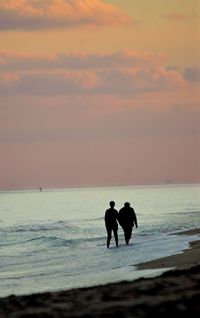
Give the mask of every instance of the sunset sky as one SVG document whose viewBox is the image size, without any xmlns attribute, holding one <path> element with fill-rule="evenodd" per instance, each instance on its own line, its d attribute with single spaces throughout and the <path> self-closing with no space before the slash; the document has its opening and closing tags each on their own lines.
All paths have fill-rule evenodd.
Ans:
<svg viewBox="0 0 200 318">
<path fill-rule="evenodd" d="M 55 188 L 77 186 L 144 185 L 164 183 L 167 179 L 177 183 L 187 183 L 200 182 L 200 0 L 28 0 L 0 0 L 0 189 L 51 187 Z"/>
</svg>

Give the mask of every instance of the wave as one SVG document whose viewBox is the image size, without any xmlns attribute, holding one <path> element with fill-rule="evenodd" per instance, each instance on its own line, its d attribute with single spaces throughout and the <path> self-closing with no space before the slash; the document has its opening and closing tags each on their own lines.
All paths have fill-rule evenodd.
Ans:
<svg viewBox="0 0 200 318">
<path fill-rule="evenodd" d="M 183 214 L 181 215 L 186 215 L 190 216 L 191 214 L 195 214 L 200 213 L 199 209 L 195 210 L 191 210 L 187 209 L 188 210 L 183 211 L 185 210 L 180 211 L 170 212 L 165 212 L 166 216 L 167 214 L 170 215 L 178 215 Z"/>
<path fill-rule="evenodd" d="M 75 227 L 65 221 L 58 221 L 56 222 L 38 223 L 27 224 L 12 226 L 4 227 L 0 228 L 0 231 L 5 232 L 32 232 L 45 231 L 61 229 L 71 228 Z"/>
<path fill-rule="evenodd" d="M 38 242 L 49 243 L 54 246 L 70 246 L 77 245 L 81 243 L 88 242 L 95 242 L 106 238 L 104 236 L 98 237 L 79 238 L 70 239 L 66 239 L 55 236 L 39 236 L 41 237 L 37 237 L 27 240 L 26 243 L 30 242 L 33 243 L 35 243 L 34 242 L 38 244 Z"/>
<path fill-rule="evenodd" d="M 77 244 L 79 240 L 73 239 L 65 239 L 54 236 L 38 236 L 40 237 L 36 237 L 26 240 L 20 241 L 13 243 L 14 242 L 10 243 L 0 244 L 0 247 L 7 246 L 20 245 L 24 244 L 23 245 L 31 243 L 31 245 L 37 245 L 47 244 L 53 246 L 72 246 L 77 245 Z"/>
<path fill-rule="evenodd" d="M 101 220 L 104 220 L 104 216 L 100 216 L 102 217 L 88 218 L 84 218 L 82 219 L 81 217 L 80 221 L 84 223 L 87 222 L 93 222 Z"/>
<path fill-rule="evenodd" d="M 55 247 L 55 246 L 60 247 L 62 246 L 71 247 L 86 243 L 87 242 L 96 242 L 100 240 L 104 240 L 106 236 L 96 237 L 84 237 L 67 239 L 56 236 L 47 236 L 43 235 L 41 236 L 33 237 L 29 239 L 25 240 L 20 240 L 13 242 L 8 242 L 2 243 L 1 242 L 0 247 L 4 247 L 17 245 L 20 246 L 28 244 L 32 246 L 39 246 L 42 248 L 46 248 L 47 245 Z"/>
<path fill-rule="evenodd" d="M 70 246 L 77 245 L 78 241 L 79 240 L 71 239 L 65 239 L 54 236 L 50 236 L 46 237 L 47 236 L 40 236 L 42 237 L 37 237 L 27 240 L 26 243 L 36 243 L 37 245 L 43 243 L 47 243 L 54 246 Z"/>
<path fill-rule="evenodd" d="M 100 216 L 102 217 L 99 217 L 88 219 L 90 221 L 103 220 L 104 218 L 104 216 Z"/>
</svg>

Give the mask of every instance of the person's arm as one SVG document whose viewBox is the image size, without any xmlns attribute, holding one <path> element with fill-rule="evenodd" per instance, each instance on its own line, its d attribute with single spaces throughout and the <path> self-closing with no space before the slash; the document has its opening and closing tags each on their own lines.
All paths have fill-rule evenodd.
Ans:
<svg viewBox="0 0 200 318">
<path fill-rule="evenodd" d="M 121 218 L 121 216 L 119 212 L 118 211 L 118 216 L 117 220 L 120 225 L 122 225 Z"/>
<path fill-rule="evenodd" d="M 107 209 L 104 216 L 105 225 L 106 224 L 107 214 Z"/>
<path fill-rule="evenodd" d="M 136 228 L 138 228 L 138 226 L 136 214 L 133 208 L 134 221 Z"/>
<path fill-rule="evenodd" d="M 118 223 L 118 212 L 119 211 L 115 210 L 115 218 Z"/>
</svg>

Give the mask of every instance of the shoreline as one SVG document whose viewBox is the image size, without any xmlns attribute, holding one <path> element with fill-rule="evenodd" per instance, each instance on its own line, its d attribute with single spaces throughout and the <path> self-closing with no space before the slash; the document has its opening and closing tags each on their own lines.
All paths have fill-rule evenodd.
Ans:
<svg viewBox="0 0 200 318">
<path fill-rule="evenodd" d="M 145 262 L 139 263 L 135 265 L 138 271 L 139 270 L 161 269 L 168 268 L 184 269 L 189 268 L 198 265 L 200 265 L 200 238 L 199 240 L 191 241 L 189 243 L 189 248 L 188 248 L 184 250 L 179 253 L 164 257 Z M 175 233 L 172 234 L 179 235 L 185 235 L 189 236 L 196 235 L 200 235 L 200 228 L 189 230 Z"/>
<path fill-rule="evenodd" d="M 123 281 L 116 283 L 111 283 L 92 287 L 71 289 L 72 290 L 39 293 L 21 296 L 11 295 L 0 299 L 0 318 L 20 318 L 24 317 L 35 318 L 92 317 L 96 318 L 101 317 L 133 317 L 144 318 L 142 317 L 155 318 L 166 317 L 170 315 L 176 315 L 179 317 L 199 316 L 200 312 L 199 300 L 200 298 L 200 240 L 190 242 L 190 248 L 185 250 L 181 253 L 144 263 L 135 265 L 139 269 L 151 269 L 172 267 L 177 269 L 170 269 L 159 276 L 147 278 L 143 277 L 132 281 Z M 200 235 L 200 228 L 172 234 L 183 235 Z"/>
</svg>

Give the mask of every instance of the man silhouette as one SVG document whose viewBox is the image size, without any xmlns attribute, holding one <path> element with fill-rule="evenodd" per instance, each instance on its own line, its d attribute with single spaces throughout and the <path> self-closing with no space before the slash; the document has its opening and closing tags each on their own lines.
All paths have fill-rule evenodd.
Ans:
<svg viewBox="0 0 200 318">
<path fill-rule="evenodd" d="M 110 208 L 106 210 L 104 220 L 105 220 L 105 224 L 107 232 L 107 248 L 109 248 L 111 239 L 112 237 L 112 231 L 113 231 L 115 239 L 116 246 L 118 246 L 118 221 L 117 223 L 118 217 L 118 212 L 115 208 L 114 210 L 115 203 L 116 202 L 112 201 L 108 204 L 110 204 Z"/>
<path fill-rule="evenodd" d="M 129 243 L 129 241 L 132 235 L 132 230 L 135 223 L 136 228 L 138 227 L 136 214 L 135 213 L 134 209 L 131 207 L 129 202 L 125 202 L 124 205 L 124 206 L 119 212 L 119 217 L 118 219 L 121 226 L 124 232 L 124 234 L 126 245 L 130 244 Z"/>
</svg>

